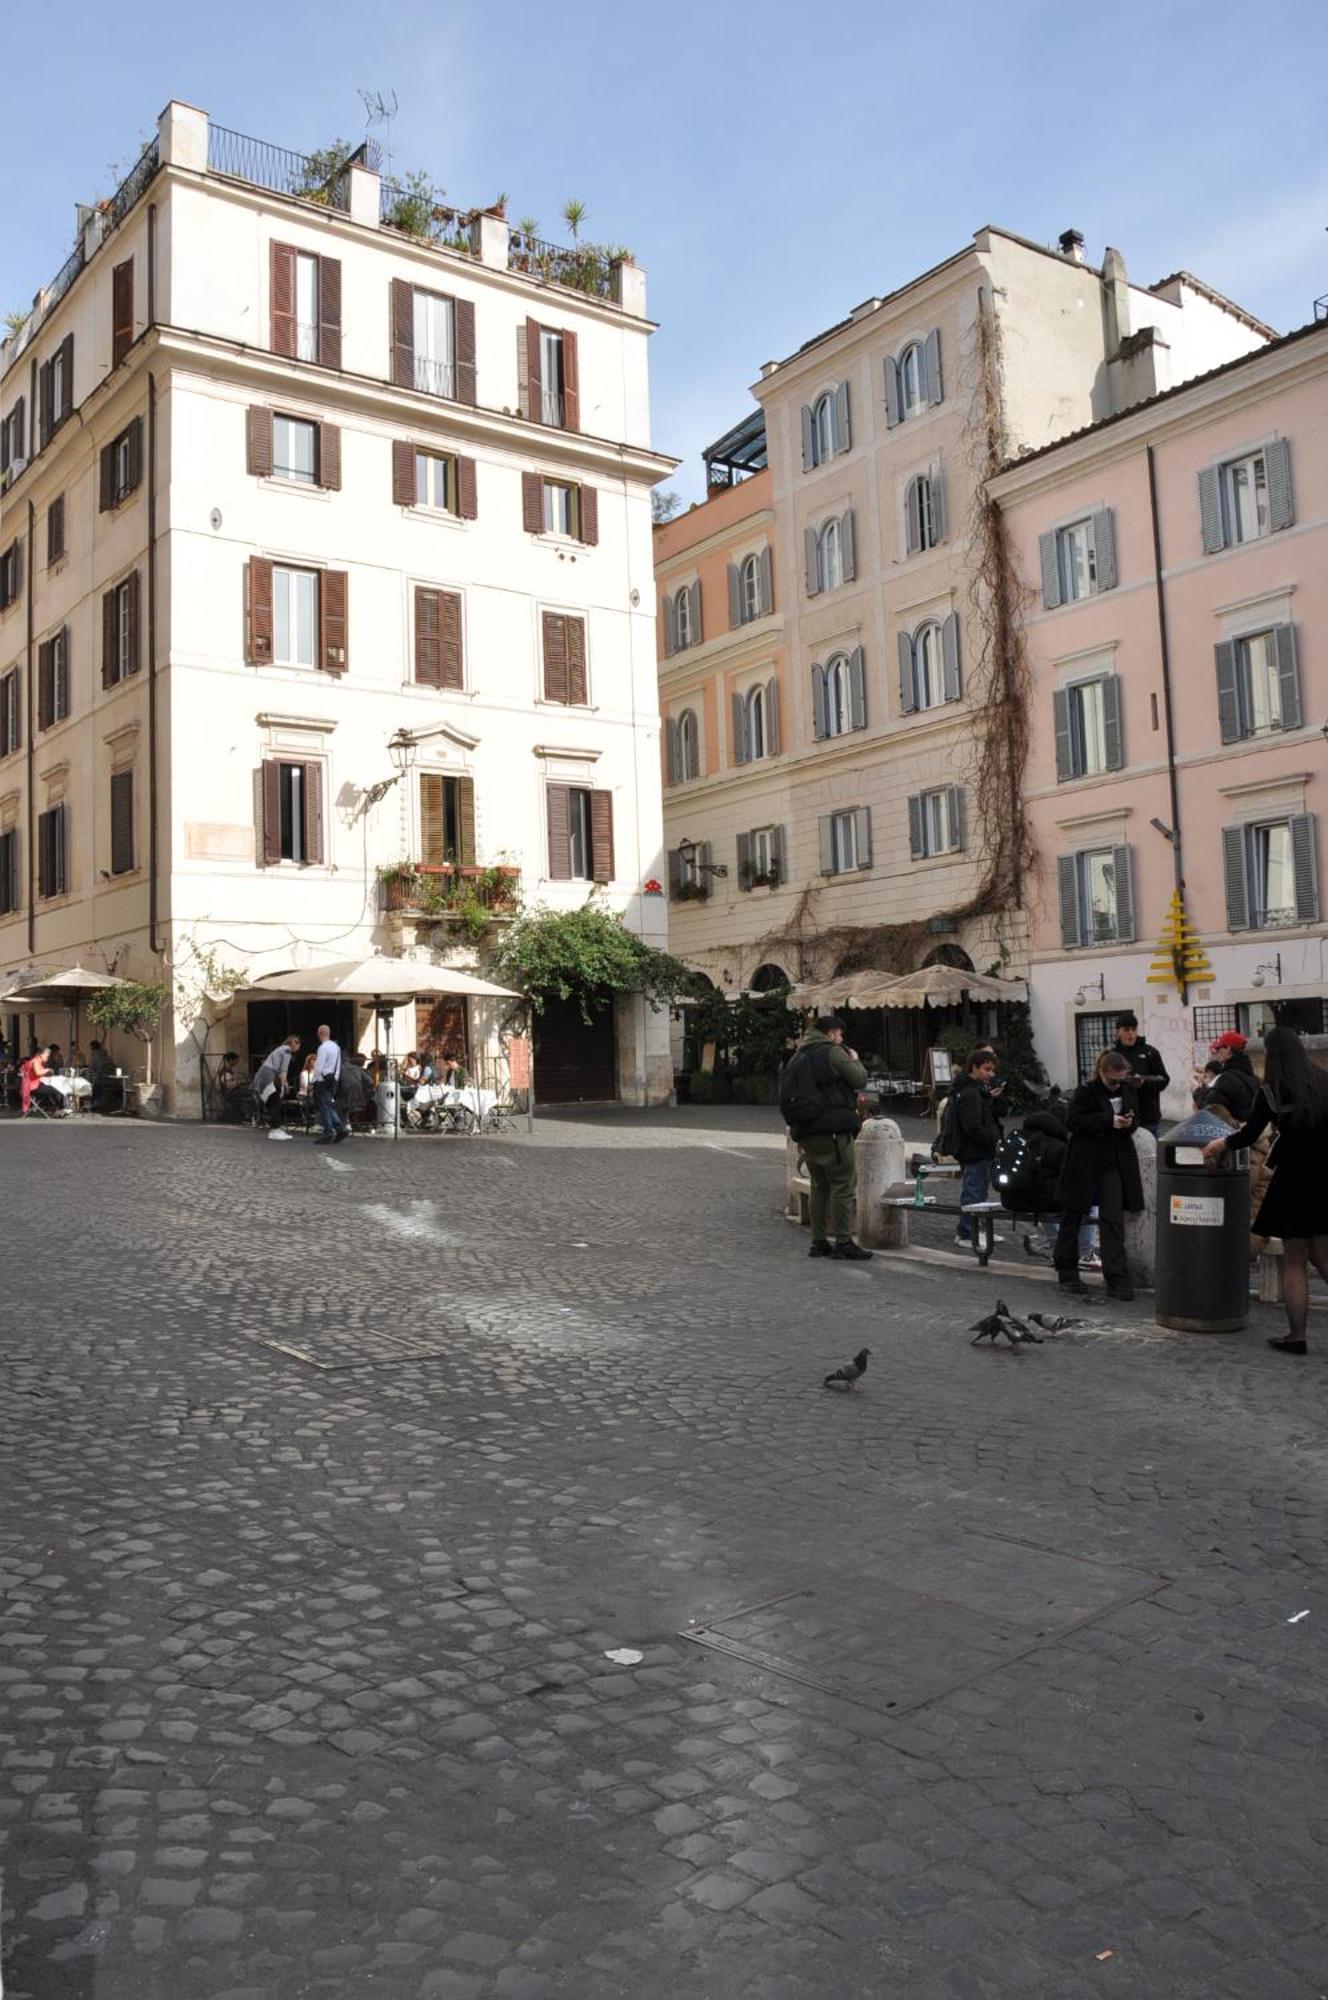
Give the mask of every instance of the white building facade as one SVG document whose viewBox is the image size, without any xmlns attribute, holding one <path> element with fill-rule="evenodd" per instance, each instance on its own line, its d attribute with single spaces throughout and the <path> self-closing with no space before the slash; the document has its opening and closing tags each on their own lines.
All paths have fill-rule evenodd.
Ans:
<svg viewBox="0 0 1328 2000">
<path fill-rule="evenodd" d="M 642 892 L 663 867 L 649 490 L 670 465 L 650 450 L 644 275 L 629 260 L 595 269 L 517 235 L 497 213 L 453 219 L 428 242 L 390 225 L 392 191 L 357 163 L 311 195 L 291 195 L 287 157 L 211 126 L 205 113 L 172 103 L 127 189 L 88 222 L 73 276 L 46 292 L 0 354 L 0 557 L 17 545 L 16 587 L 0 610 L 0 677 L 16 672 L 14 726 L 0 733 L 0 834 L 13 834 L 0 908 L 0 987 L 74 959 L 169 988 L 159 1053 L 168 1102 L 196 1110 L 201 994 L 223 966 L 242 976 L 209 1048 L 264 1039 L 273 1017 L 247 1015 L 264 972 L 401 950 L 483 970 L 485 933 L 517 903 L 570 909 L 594 894 L 649 943 L 664 943 L 664 902 Z M 549 1071 L 569 1094 L 657 1102 L 670 1092 L 667 1020 L 633 999 L 598 1024 L 549 1023 Z M 417 1040 L 410 1014 L 397 1023 L 397 1046 Z"/>
</svg>

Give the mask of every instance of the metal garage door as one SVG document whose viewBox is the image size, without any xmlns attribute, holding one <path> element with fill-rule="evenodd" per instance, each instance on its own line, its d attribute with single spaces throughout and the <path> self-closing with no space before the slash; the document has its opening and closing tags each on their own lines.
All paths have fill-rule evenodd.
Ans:
<svg viewBox="0 0 1328 2000">
<path fill-rule="evenodd" d="M 593 1013 L 591 1024 L 585 1023 L 577 1000 L 561 1001 L 551 997 L 535 1018 L 535 1090 L 537 1102 L 548 1104 L 613 1100 L 617 1098 L 616 1047 L 613 1004 L 607 1002 Z"/>
</svg>

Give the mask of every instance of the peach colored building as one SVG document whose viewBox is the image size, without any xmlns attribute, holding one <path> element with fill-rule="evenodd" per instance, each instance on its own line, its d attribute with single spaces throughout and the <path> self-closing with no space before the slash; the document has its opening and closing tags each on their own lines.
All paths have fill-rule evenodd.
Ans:
<svg viewBox="0 0 1328 2000">
<path fill-rule="evenodd" d="M 1115 1012 L 1132 1005 L 1177 1080 L 1164 1108 L 1183 1110 L 1191 1065 L 1222 1028 L 1257 1033 L 1278 1018 L 1312 1033 L 1328 1031 L 1328 928 L 1324 921 L 1324 825 L 1328 783 L 1328 324 L 1316 323 L 1009 466 L 992 482 L 1026 592 L 1032 711 L 1025 800 L 1040 857 L 1029 906 L 1031 991 L 1037 1046 L 1053 1078 L 1072 1082 L 1111 1033 Z M 1207 979 L 1188 985 L 1184 1000 L 1160 942 L 1178 885 Z"/>
</svg>

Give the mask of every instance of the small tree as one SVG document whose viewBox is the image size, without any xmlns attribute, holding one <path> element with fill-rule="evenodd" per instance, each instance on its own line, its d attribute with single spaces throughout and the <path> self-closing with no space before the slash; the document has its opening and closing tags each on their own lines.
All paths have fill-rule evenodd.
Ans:
<svg viewBox="0 0 1328 2000">
<path fill-rule="evenodd" d="M 564 206 L 562 214 L 571 234 L 574 245 L 579 244 L 580 230 L 585 218 L 586 212 L 585 203 L 575 199 L 569 199 Z"/>
<path fill-rule="evenodd" d="M 695 975 L 677 958 L 648 945 L 628 930 L 622 920 L 593 898 L 572 912 L 536 908 L 522 913 L 513 921 L 493 950 L 492 965 L 498 978 L 528 994 L 536 1013 L 552 998 L 576 1000 L 588 1025 L 599 1005 L 620 994 L 640 992 L 657 1008 L 691 991 Z"/>
<path fill-rule="evenodd" d="M 654 488 L 651 494 L 652 521 L 657 525 L 661 525 L 673 519 L 680 512 L 683 503 L 680 496 L 674 489 Z"/>
<path fill-rule="evenodd" d="M 147 1052 L 145 1060 L 149 1082 L 151 1078 L 150 1045 L 160 1019 L 166 996 L 165 986 L 127 981 L 115 986 L 99 990 L 87 1001 L 88 1020 L 103 1033 L 115 1029 L 142 1041 Z"/>
</svg>

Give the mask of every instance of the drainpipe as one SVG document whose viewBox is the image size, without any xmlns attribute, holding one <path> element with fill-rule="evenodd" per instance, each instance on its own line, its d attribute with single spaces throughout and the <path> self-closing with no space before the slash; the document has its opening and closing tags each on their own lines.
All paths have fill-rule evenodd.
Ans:
<svg viewBox="0 0 1328 2000">
<path fill-rule="evenodd" d="M 35 957 L 36 914 L 35 817 L 35 728 L 36 714 L 33 693 L 34 592 L 35 506 L 30 497 L 27 506 L 28 528 L 26 558 L 26 634 L 25 675 L 27 807 L 26 861 L 27 865 L 28 955 L 31 962 Z"/>
<path fill-rule="evenodd" d="M 157 434 L 155 377 L 148 372 L 148 559 L 147 563 L 148 633 L 148 785 L 149 950 L 160 957 L 163 949 L 158 937 L 158 837 L 157 737 L 158 733 L 157 692 L 156 490 L 157 486 L 156 455 Z"/>
<path fill-rule="evenodd" d="M 1184 882 L 1180 804 L 1175 748 L 1171 665 L 1154 449 L 1150 443 L 1145 448 L 1147 464 L 1155 575 L 1156 603 L 1163 690 L 1163 704 L 1172 834 L 1173 873 L 1176 891 L 1184 892 Z M 1178 964 L 1178 987 L 1182 1006 L 1188 1005 L 1187 987 Z"/>
</svg>

